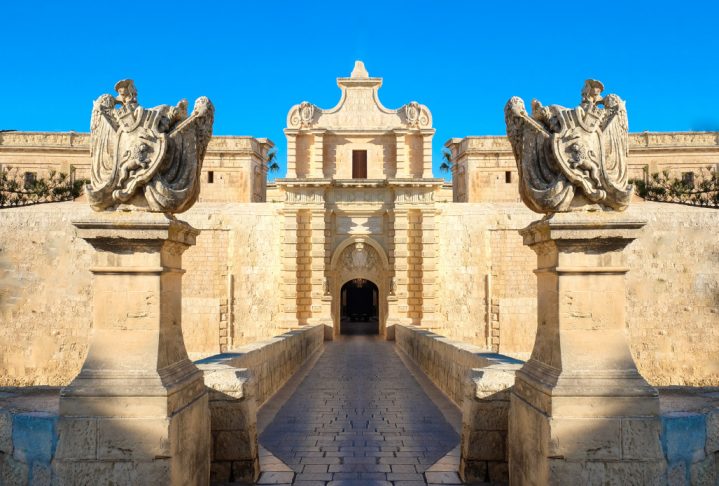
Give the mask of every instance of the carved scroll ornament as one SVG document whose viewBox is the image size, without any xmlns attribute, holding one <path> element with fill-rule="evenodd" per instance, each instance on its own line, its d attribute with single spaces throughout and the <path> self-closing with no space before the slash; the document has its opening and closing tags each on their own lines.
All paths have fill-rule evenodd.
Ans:
<svg viewBox="0 0 719 486">
<path fill-rule="evenodd" d="M 90 141 L 92 160 L 91 184 L 87 188 L 88 200 L 95 211 L 109 210 L 125 204 L 128 208 L 154 212 L 179 213 L 188 210 L 198 198 L 200 189 L 200 175 L 203 161 L 212 133 L 214 107 L 208 98 L 202 96 L 196 100 L 192 114 L 187 117 L 187 100 L 181 100 L 177 106 L 160 105 L 154 108 L 144 108 L 138 105 L 136 89 L 132 80 L 122 80 L 116 84 L 117 97 L 107 94 L 101 96 L 94 102 L 91 121 L 91 137 Z"/>
<path fill-rule="evenodd" d="M 533 211 L 541 213 L 565 212 L 580 209 L 592 204 L 619 211 L 626 209 L 630 201 L 633 189 L 628 183 L 627 159 L 628 155 L 628 121 L 624 101 L 612 93 L 602 98 L 603 85 L 597 80 L 587 80 L 582 91 L 582 102 L 577 108 L 571 109 L 556 105 L 544 106 L 535 99 L 532 103 L 532 114 L 528 116 L 522 98 L 514 97 L 509 100 L 505 108 L 505 118 L 508 136 L 516 160 L 519 173 L 519 189 L 522 200 Z"/>
</svg>

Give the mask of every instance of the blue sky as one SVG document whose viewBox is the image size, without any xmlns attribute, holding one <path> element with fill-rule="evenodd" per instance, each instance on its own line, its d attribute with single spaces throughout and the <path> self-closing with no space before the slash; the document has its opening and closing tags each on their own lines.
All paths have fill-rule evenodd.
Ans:
<svg viewBox="0 0 719 486">
<path fill-rule="evenodd" d="M 385 78 L 379 95 L 386 108 L 397 108 L 413 99 L 428 106 L 433 113 L 435 168 L 440 162 L 443 143 L 451 137 L 504 134 L 503 106 L 511 95 L 539 99 L 545 104 L 576 105 L 584 78 L 596 78 L 627 101 L 631 131 L 719 130 L 719 1 L 685 2 L 444 2 L 423 0 L 404 2 L 366 0 L 361 2 L 217 2 L 208 1 L 142 4 L 138 2 L 9 2 L 1 8 L 4 20 L 0 35 L 0 129 L 43 131 L 88 131 L 92 99 L 111 90 L 117 79 L 134 78 L 142 105 L 150 106 L 208 95 L 216 106 L 215 134 L 268 137 L 278 145 L 282 177 L 287 148 L 283 132 L 289 107 L 305 99 L 323 108 L 332 108 L 340 98 L 335 78 L 349 75 L 355 60 L 362 59 L 371 75 Z"/>
</svg>

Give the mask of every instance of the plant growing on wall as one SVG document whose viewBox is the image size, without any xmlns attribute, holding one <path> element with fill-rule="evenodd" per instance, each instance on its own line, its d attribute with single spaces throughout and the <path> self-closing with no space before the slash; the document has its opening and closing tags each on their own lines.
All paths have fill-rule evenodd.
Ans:
<svg viewBox="0 0 719 486">
<path fill-rule="evenodd" d="M 631 181 L 635 186 L 638 195 L 647 200 L 707 207 L 719 207 L 719 175 L 715 166 L 701 169 L 698 173 L 685 173 L 682 178 L 671 177 L 668 171 L 652 174 L 647 180 L 635 179 Z"/>
<path fill-rule="evenodd" d="M 74 179 L 66 174 L 54 171 L 50 171 L 47 178 L 37 178 L 34 173 L 27 172 L 21 173 L 16 169 L 9 167 L 0 169 L 0 207 L 11 207 L 71 200 L 77 198 L 83 191 L 84 185 L 90 182 L 85 179 Z"/>
</svg>

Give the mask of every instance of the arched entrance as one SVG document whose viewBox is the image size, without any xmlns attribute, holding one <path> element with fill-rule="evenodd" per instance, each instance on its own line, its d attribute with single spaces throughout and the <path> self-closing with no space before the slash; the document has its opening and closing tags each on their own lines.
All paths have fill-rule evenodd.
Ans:
<svg viewBox="0 0 719 486">
<path fill-rule="evenodd" d="M 372 282 L 362 278 L 356 278 L 349 281 L 342 286 L 340 295 L 341 299 L 340 306 L 340 334 L 379 334 L 379 288 Z"/>
<path fill-rule="evenodd" d="M 387 337 L 386 323 L 388 312 L 388 297 L 391 293 L 391 275 L 386 254 L 381 245 L 370 237 L 365 235 L 356 235 L 348 238 L 337 246 L 333 254 L 330 265 L 330 277 L 326 288 L 332 299 L 333 337 L 345 333 L 344 321 L 350 321 L 354 313 L 361 323 L 367 317 L 367 326 L 359 326 L 378 330 L 372 332 Z M 372 291 L 362 290 L 367 285 Z M 363 304 L 372 299 L 369 305 Z M 346 306 L 350 301 L 350 307 Z"/>
</svg>

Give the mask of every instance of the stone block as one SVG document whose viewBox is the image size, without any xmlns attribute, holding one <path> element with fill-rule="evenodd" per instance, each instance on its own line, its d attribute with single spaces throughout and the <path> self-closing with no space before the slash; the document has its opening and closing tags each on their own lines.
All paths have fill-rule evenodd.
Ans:
<svg viewBox="0 0 719 486">
<path fill-rule="evenodd" d="M 8 411 L 0 408 L 0 453 L 12 454 L 12 414 Z"/>
<path fill-rule="evenodd" d="M 719 452 L 719 409 L 715 408 L 706 415 L 706 432 L 707 436 L 706 441 L 706 452 L 709 453 Z"/>
<path fill-rule="evenodd" d="M 0 484 L 5 485 L 24 485 L 28 484 L 29 478 L 29 469 L 28 465 L 15 459 L 9 454 L 0 453 Z"/>
<path fill-rule="evenodd" d="M 158 485 L 166 483 L 171 474 L 170 467 L 171 459 L 160 458 L 147 462 L 136 462 L 134 465 L 134 476 L 132 484 L 147 484 Z M 183 478 L 178 482 L 181 483 L 186 481 L 190 478 Z M 118 467 L 115 467 L 115 473 L 119 472 Z"/>
<path fill-rule="evenodd" d="M 50 465 L 46 464 L 34 463 L 31 470 L 31 475 L 32 479 L 31 486 L 50 486 L 52 478 L 52 470 Z"/>
<path fill-rule="evenodd" d="M 257 445 L 249 443 L 246 431 L 218 431 L 213 434 L 213 460 L 217 461 L 232 460 L 251 459 L 257 455 Z"/>
<path fill-rule="evenodd" d="M 260 471 L 259 458 L 252 459 L 254 460 L 232 461 L 232 474 L 236 481 L 254 483 L 258 478 Z"/>
<path fill-rule="evenodd" d="M 485 482 L 487 476 L 488 466 L 487 461 L 482 461 L 466 460 L 463 458 L 460 463 L 460 476 L 465 483 Z"/>
<path fill-rule="evenodd" d="M 489 401 L 489 402 L 473 399 L 469 410 L 465 410 L 462 421 L 466 421 L 467 426 L 473 430 L 485 430 L 506 431 L 508 427 L 509 402 L 497 401 Z"/>
<path fill-rule="evenodd" d="M 498 431 L 470 431 L 469 434 L 463 436 L 462 443 L 462 456 L 472 460 L 479 459 L 487 461 L 502 461 L 506 459 L 506 433 Z"/>
<path fill-rule="evenodd" d="M 249 430 L 256 426 L 256 414 L 250 415 L 251 409 L 255 409 L 252 405 L 247 403 L 248 399 L 240 399 L 233 402 L 225 401 L 210 401 L 211 426 L 213 430 Z"/>
<path fill-rule="evenodd" d="M 714 454 L 708 454 L 703 461 L 692 464 L 690 468 L 690 478 L 692 486 L 714 486 L 719 483 L 719 479 L 717 476 L 717 468 L 716 459 Z"/>
<path fill-rule="evenodd" d="M 97 458 L 101 460 L 147 460 L 157 457 L 169 457 L 171 453 L 171 447 L 169 435 L 170 420 L 165 418 L 131 419 L 125 418 L 113 419 L 104 418 L 98 419 Z"/>
<path fill-rule="evenodd" d="M 77 459 L 96 459 L 97 455 L 97 419 L 91 418 L 68 418 L 60 418 L 58 425 L 58 445 L 55 456 L 60 459 L 68 458 Z"/>
<path fill-rule="evenodd" d="M 660 439 L 660 419 L 631 419 L 622 419 L 622 459 L 637 460 L 662 460 L 663 456 Z"/>
<path fill-rule="evenodd" d="M 509 470 L 507 462 L 488 462 L 488 475 L 490 483 L 501 484 L 509 484 Z"/>
<path fill-rule="evenodd" d="M 551 433 L 548 456 L 561 456 L 566 459 L 579 460 L 617 460 L 621 458 L 621 420 L 612 418 L 552 418 L 550 422 Z"/>
<path fill-rule="evenodd" d="M 673 464 L 668 467 L 667 476 L 667 482 L 668 486 L 685 486 L 690 484 L 689 481 L 687 468 L 684 462 L 678 462 L 680 463 Z"/>
</svg>

